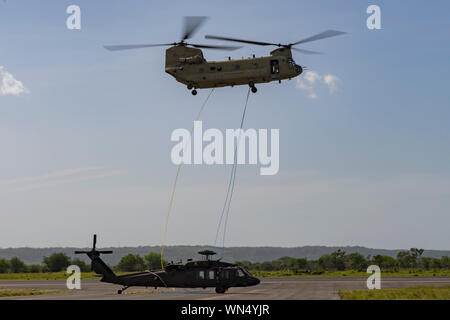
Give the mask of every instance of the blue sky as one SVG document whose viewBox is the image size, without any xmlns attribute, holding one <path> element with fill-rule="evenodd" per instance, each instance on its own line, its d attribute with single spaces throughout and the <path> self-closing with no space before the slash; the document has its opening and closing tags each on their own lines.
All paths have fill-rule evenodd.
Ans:
<svg viewBox="0 0 450 320">
<path fill-rule="evenodd" d="M 362 245 L 371 247 L 448 249 L 450 217 L 450 143 L 449 116 L 450 26 L 448 1 L 279 1 L 275 4 L 247 1 L 196 1 L 195 5 L 181 1 L 0 1 L 0 66 L 29 91 L 19 95 L 0 95 L 0 213 L 4 222 L 0 226 L 0 247 L 21 246 L 88 245 L 91 233 L 98 232 L 104 245 L 128 245 L 161 244 L 171 185 L 177 168 L 170 162 L 171 132 L 178 128 L 189 128 L 209 90 L 201 90 L 195 98 L 179 83 L 164 72 L 164 48 L 108 53 L 103 44 L 158 43 L 178 41 L 181 33 L 182 15 L 205 15 L 211 17 L 191 40 L 200 43 L 219 43 L 203 39 L 205 33 L 284 43 L 293 42 L 327 29 L 347 31 L 347 35 L 305 44 L 301 48 L 326 52 L 315 56 L 294 54 L 295 61 L 321 77 L 330 74 L 338 77 L 337 88 L 332 94 L 322 80 L 315 84 L 316 99 L 308 98 L 308 91 L 300 89 L 298 80 L 258 85 L 258 93 L 250 96 L 245 128 L 280 128 L 280 172 L 274 176 L 260 176 L 258 166 L 239 166 L 227 237 L 227 245 L 277 246 L 326 245 Z M 231 166 L 183 166 L 169 227 L 168 244 L 212 244 L 224 198 Z M 205 128 L 238 128 L 247 87 L 216 89 L 202 116 Z M 80 5 L 82 12 L 82 30 L 66 29 L 66 7 L 72 4 Z M 367 30 L 366 9 L 371 3 L 381 6 L 382 30 Z M 268 55 L 269 48 L 246 46 L 230 54 L 234 58 Z M 228 52 L 203 50 L 207 60 L 227 59 Z"/>
</svg>

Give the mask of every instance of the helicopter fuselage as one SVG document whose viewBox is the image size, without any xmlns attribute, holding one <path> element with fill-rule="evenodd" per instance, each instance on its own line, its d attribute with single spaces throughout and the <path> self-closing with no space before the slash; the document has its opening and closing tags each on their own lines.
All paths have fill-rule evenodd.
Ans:
<svg viewBox="0 0 450 320">
<path fill-rule="evenodd" d="M 268 57 L 264 57 L 219 61 L 206 61 L 201 50 L 181 45 L 177 45 L 166 50 L 166 64 L 165 71 L 171 75 L 178 81 L 188 86 L 188 88 L 210 88 L 240 85 L 248 85 L 253 86 L 257 83 L 264 83 L 294 78 L 303 72 L 302 67 L 296 64 L 292 58 L 291 50 L 287 48 L 280 48 L 272 51 Z"/>
<path fill-rule="evenodd" d="M 148 271 L 118 276 L 113 279 L 102 279 L 102 281 L 117 284 L 123 285 L 127 287 L 134 286 L 154 287 L 183 288 L 204 288 L 211 287 L 227 289 L 231 287 L 242 287 L 253 286 L 259 284 L 260 280 L 254 277 L 246 270 L 242 267 L 229 263 L 218 261 L 204 260 L 202 261 L 193 261 L 182 264 L 173 264 L 166 266 L 165 270 L 155 271 Z"/>
</svg>

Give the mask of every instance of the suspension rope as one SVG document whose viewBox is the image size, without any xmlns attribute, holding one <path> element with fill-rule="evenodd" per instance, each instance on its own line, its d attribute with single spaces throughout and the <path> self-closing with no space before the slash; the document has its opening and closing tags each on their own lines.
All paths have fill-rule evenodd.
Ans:
<svg viewBox="0 0 450 320">
<path fill-rule="evenodd" d="M 220 228 L 223 218 L 225 212 L 226 212 L 225 217 L 224 228 L 222 242 L 222 251 L 221 258 L 223 258 L 224 252 L 225 238 L 227 227 L 228 218 L 233 194 L 234 190 L 236 173 L 237 163 L 237 148 L 240 143 L 241 135 L 247 107 L 249 98 L 250 90 L 251 88 L 249 87 L 246 98 L 246 100 L 241 120 L 239 133 L 238 137 L 238 141 L 234 149 L 234 162 L 232 168 L 230 179 L 228 186 L 225 202 L 221 213 L 216 233 L 216 236 L 214 246 L 216 246 L 217 241 Z"/>
<path fill-rule="evenodd" d="M 166 241 L 168 229 L 168 225 L 169 219 L 173 204 L 175 192 L 178 180 L 180 173 L 181 167 L 183 163 L 181 162 L 178 166 L 177 171 L 173 185 L 167 214 L 165 224 L 165 228 L 162 245 L 161 248 L 161 266 L 162 270 L 165 270 L 163 262 L 163 259 L 164 249 Z M 203 103 L 194 121 L 198 120 L 210 97 L 214 91 L 214 87 L 212 89 L 207 97 Z M 194 127 L 194 125 L 191 130 L 191 137 Z M 184 150 L 186 146 L 184 146 L 183 149 Z"/>
</svg>

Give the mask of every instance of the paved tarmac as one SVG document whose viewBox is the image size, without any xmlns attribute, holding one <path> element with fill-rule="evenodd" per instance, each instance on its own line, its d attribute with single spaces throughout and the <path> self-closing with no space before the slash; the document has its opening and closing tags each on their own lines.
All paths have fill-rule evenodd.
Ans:
<svg viewBox="0 0 450 320">
<path fill-rule="evenodd" d="M 166 300 L 178 299 L 197 300 L 239 300 L 243 299 L 250 300 L 299 300 L 322 299 L 339 299 L 338 290 L 367 289 L 366 285 L 367 277 L 281 277 L 279 278 L 261 278 L 261 283 L 255 287 L 237 288 L 231 288 L 224 294 L 216 294 L 213 288 L 201 289 L 157 288 L 133 287 L 126 290 L 124 294 L 118 295 L 117 291 L 120 286 L 100 282 L 96 280 L 82 280 L 81 290 L 71 290 L 65 293 L 29 296 L 4 297 L 0 300 L 14 299 L 31 300 L 109 300 L 113 299 Z M 381 288 L 401 288 L 417 286 L 435 286 L 450 285 L 450 277 L 381 277 Z M 0 280 L 0 288 L 25 288 L 46 289 L 67 290 L 65 280 Z"/>
</svg>

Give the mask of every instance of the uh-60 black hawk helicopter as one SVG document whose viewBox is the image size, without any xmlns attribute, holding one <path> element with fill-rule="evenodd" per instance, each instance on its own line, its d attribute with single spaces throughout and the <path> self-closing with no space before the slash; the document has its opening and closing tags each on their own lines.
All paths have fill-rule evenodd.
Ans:
<svg viewBox="0 0 450 320">
<path fill-rule="evenodd" d="M 210 88 L 240 85 L 249 85 L 253 93 L 257 92 L 255 84 L 294 78 L 303 72 L 303 68 L 293 60 L 291 50 L 306 54 L 319 54 L 319 52 L 296 48 L 294 46 L 304 43 L 344 34 L 345 32 L 329 30 L 290 44 L 285 44 L 255 41 L 208 35 L 204 37 L 210 39 L 230 41 L 249 44 L 267 46 L 275 46 L 280 47 L 270 52 L 270 56 L 257 58 L 253 54 L 253 58 L 219 61 L 206 61 L 200 48 L 205 49 L 234 50 L 241 48 L 240 46 L 227 46 L 192 44 L 184 41 L 191 38 L 200 25 L 205 21 L 207 17 L 185 17 L 184 24 L 184 31 L 180 42 L 160 44 L 114 45 L 104 47 L 111 51 L 134 49 L 163 46 L 172 46 L 166 50 L 165 71 L 178 81 L 186 85 L 193 95 L 197 94 L 197 88 Z"/>
<path fill-rule="evenodd" d="M 153 270 L 117 276 L 106 264 L 100 257 L 101 254 L 111 254 L 113 251 L 102 251 L 96 250 L 96 242 L 97 238 L 95 234 L 93 237 L 93 248 L 89 251 L 75 251 L 75 254 L 87 254 L 91 261 L 91 269 L 97 273 L 103 276 L 100 281 L 120 285 L 124 287 L 116 292 L 120 294 L 128 288 L 133 286 L 154 287 L 155 289 L 159 287 L 178 288 L 200 288 L 215 287 L 216 293 L 225 293 L 230 287 L 242 287 L 253 286 L 259 284 L 260 280 L 253 276 L 244 268 L 231 263 L 209 259 L 215 252 L 208 250 L 198 252 L 205 257 L 203 260 L 195 260 L 189 259 L 184 263 L 170 264 L 166 266 L 164 270 L 153 271 Z"/>
</svg>

